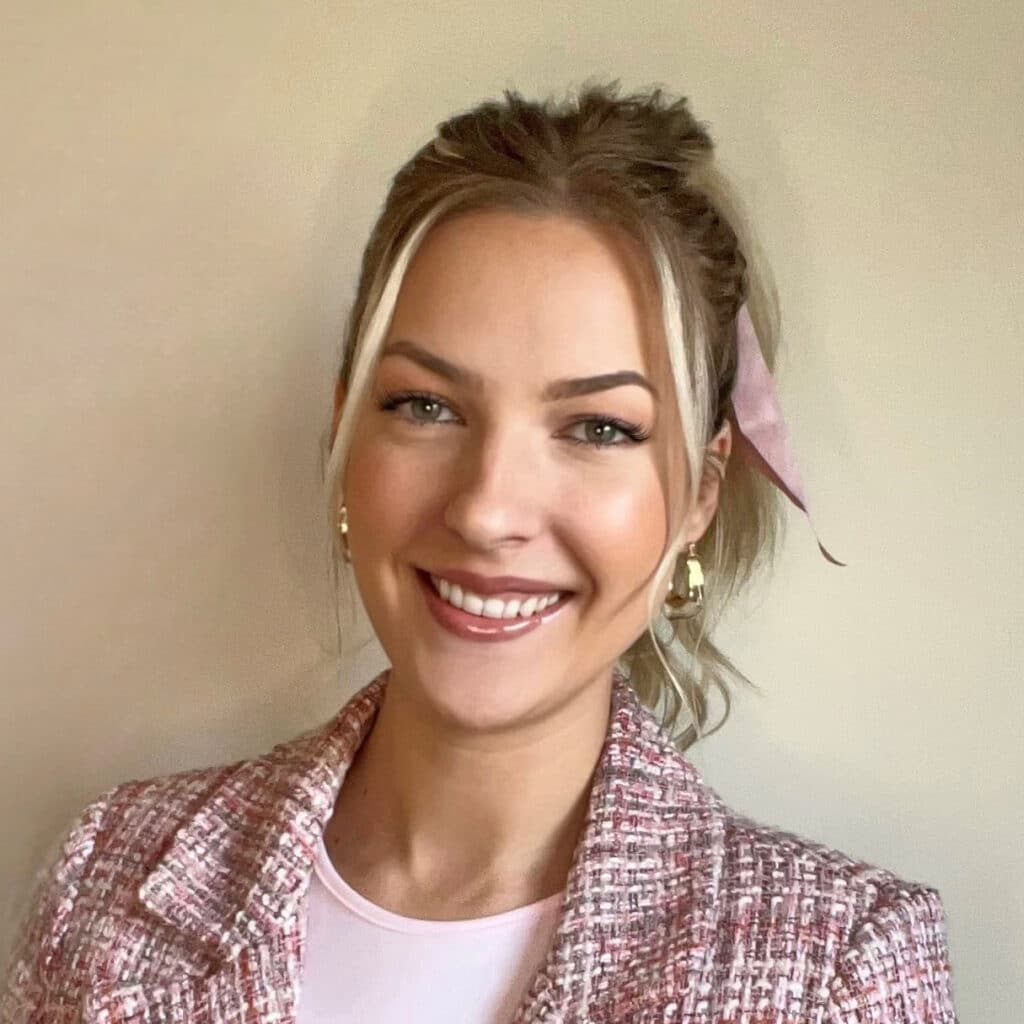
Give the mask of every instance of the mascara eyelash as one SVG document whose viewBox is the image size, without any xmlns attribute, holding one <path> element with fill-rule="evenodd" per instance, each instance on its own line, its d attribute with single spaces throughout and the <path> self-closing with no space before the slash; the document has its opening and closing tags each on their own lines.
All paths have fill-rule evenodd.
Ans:
<svg viewBox="0 0 1024 1024">
<path fill-rule="evenodd" d="M 418 399 L 436 402 L 443 405 L 448 406 L 447 402 L 439 396 L 429 392 L 417 391 L 401 391 L 387 394 L 379 400 L 379 408 L 383 411 L 390 411 L 407 401 Z"/>
<path fill-rule="evenodd" d="M 597 448 L 610 448 L 621 447 L 627 444 L 638 444 L 648 439 L 650 435 L 649 431 L 645 431 L 637 424 L 613 418 L 601 417 L 585 417 L 575 421 L 571 426 L 576 426 L 580 424 L 594 423 L 615 428 L 628 438 L 628 441 L 621 441 L 603 444 L 572 437 L 567 438 L 571 443 Z"/>
<path fill-rule="evenodd" d="M 612 417 L 589 416 L 579 418 L 571 423 L 570 427 L 588 423 L 594 423 L 612 427 L 621 432 L 629 440 L 604 444 L 573 437 L 566 437 L 571 443 L 597 449 L 604 449 L 621 447 L 627 444 L 639 444 L 650 438 L 650 431 L 646 431 L 638 424 Z M 388 394 L 379 400 L 379 408 L 383 411 L 393 411 L 402 404 L 415 400 L 435 402 L 451 410 L 450 404 L 440 396 L 431 392 L 419 391 L 400 391 Z M 423 426 L 431 425 L 430 421 L 409 420 L 416 425 Z"/>
</svg>

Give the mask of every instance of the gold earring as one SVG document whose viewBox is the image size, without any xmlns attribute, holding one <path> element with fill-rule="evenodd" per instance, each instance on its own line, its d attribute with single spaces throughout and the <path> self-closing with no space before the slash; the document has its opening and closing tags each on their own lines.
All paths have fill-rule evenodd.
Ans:
<svg viewBox="0 0 1024 1024">
<path fill-rule="evenodd" d="M 689 543 L 685 565 L 687 574 L 686 596 L 672 594 L 673 585 L 671 580 L 669 586 L 669 594 L 664 601 L 664 613 L 666 618 L 673 621 L 694 618 L 702 612 L 704 603 L 704 577 L 703 568 L 697 555 L 694 543 Z"/>
<path fill-rule="evenodd" d="M 337 527 L 341 536 L 344 560 L 348 563 L 352 561 L 349 543 L 349 530 L 346 505 L 342 504 L 339 509 L 337 521 Z"/>
</svg>

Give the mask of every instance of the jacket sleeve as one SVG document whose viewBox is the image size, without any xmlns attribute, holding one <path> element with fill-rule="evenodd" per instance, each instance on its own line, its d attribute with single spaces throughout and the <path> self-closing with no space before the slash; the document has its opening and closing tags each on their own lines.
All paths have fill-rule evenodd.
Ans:
<svg viewBox="0 0 1024 1024">
<path fill-rule="evenodd" d="M 54 1020 L 54 1004 L 46 1005 L 50 990 L 47 980 L 58 963 L 61 940 L 74 909 L 83 876 L 92 856 L 108 800 L 114 789 L 96 798 L 63 829 L 49 847 L 28 889 L 29 897 L 17 900 L 7 923 L 15 923 L 13 942 L 0 993 L 0 1024 L 51 1024 Z"/>
<path fill-rule="evenodd" d="M 851 944 L 842 955 L 831 988 L 826 1018 L 827 1024 L 958 1024 L 953 1002 L 945 912 L 938 891 L 922 886 L 900 886 L 884 892 L 853 932 Z"/>
</svg>

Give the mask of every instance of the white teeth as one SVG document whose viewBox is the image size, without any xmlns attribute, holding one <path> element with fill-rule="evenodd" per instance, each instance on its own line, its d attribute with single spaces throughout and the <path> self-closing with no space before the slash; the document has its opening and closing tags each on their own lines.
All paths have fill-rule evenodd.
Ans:
<svg viewBox="0 0 1024 1024">
<path fill-rule="evenodd" d="M 513 619 L 518 617 L 527 618 L 557 602 L 562 595 L 558 593 L 532 597 L 522 600 L 517 598 L 507 601 L 497 598 L 486 598 L 463 589 L 460 585 L 451 583 L 443 578 L 431 575 L 430 579 L 435 589 L 446 602 L 472 614 L 495 619 Z"/>
</svg>

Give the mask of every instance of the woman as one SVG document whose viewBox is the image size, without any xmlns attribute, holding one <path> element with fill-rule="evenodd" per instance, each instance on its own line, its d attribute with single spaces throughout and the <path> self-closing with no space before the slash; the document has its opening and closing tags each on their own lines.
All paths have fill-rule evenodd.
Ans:
<svg viewBox="0 0 1024 1024">
<path fill-rule="evenodd" d="M 804 507 L 764 359 L 773 353 L 772 292 L 713 160 L 711 139 L 686 106 L 657 92 L 622 98 L 612 86 L 587 88 L 563 104 L 528 102 L 513 93 L 453 118 L 398 172 L 366 251 L 338 380 L 327 467 L 329 505 L 339 550 L 392 665 L 322 726 L 255 759 L 117 786 L 95 800 L 75 823 L 33 904 L 12 964 L 0 1021 L 187 1022 L 463 1021 L 468 1022 L 954 1022 L 943 908 L 936 891 L 729 811 L 680 751 L 706 724 L 708 691 L 741 676 L 707 636 L 730 596 L 772 552 L 777 529 L 776 486 Z"/>
</svg>

